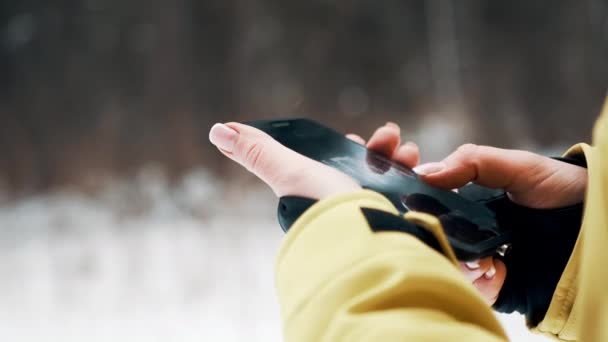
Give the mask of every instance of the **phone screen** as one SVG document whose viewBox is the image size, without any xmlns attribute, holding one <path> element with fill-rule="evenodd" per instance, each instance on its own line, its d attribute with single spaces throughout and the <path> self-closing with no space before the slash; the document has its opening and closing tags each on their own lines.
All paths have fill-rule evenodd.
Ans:
<svg viewBox="0 0 608 342">
<path fill-rule="evenodd" d="M 452 191 L 435 188 L 421 181 L 412 170 L 379 154 L 369 150 L 363 146 L 348 139 L 342 134 L 308 119 L 290 119 L 286 120 L 256 121 L 249 124 L 266 132 L 283 145 L 303 155 L 344 172 L 357 181 L 363 187 L 382 193 L 403 213 L 411 210 L 429 213 L 437 217 L 441 222 L 450 243 L 458 250 L 468 250 L 472 253 L 489 255 L 504 242 L 504 237 L 496 222 L 494 213 L 481 203 L 473 202 Z"/>
</svg>

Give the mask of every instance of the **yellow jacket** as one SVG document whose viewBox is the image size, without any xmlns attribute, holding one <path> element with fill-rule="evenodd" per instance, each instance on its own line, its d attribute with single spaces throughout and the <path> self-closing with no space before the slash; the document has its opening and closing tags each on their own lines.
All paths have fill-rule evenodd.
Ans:
<svg viewBox="0 0 608 342">
<path fill-rule="evenodd" d="M 405 218 L 436 233 L 448 258 L 428 246 L 412 235 L 396 232 L 372 232 L 360 208 L 371 208 L 394 214 L 399 213 L 386 198 L 374 192 L 363 190 L 355 193 L 340 195 L 318 202 L 298 219 L 287 234 L 278 256 L 276 282 L 284 324 L 284 333 L 286 341 L 416 341 L 420 340 L 503 341 L 508 338 L 491 310 L 471 284 L 466 281 L 455 265 L 456 261 L 441 235 L 439 222 L 433 217 L 418 213 L 407 213 Z M 578 144 L 568 154 L 584 153 L 588 165 L 589 179 L 583 224 L 573 252 L 559 282 L 544 320 L 534 330 L 565 340 L 608 341 L 608 104 L 594 129 L 594 148 Z"/>
</svg>

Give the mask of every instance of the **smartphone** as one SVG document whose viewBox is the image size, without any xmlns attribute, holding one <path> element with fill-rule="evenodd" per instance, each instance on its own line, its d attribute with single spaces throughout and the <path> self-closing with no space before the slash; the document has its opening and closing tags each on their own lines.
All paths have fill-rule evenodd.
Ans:
<svg viewBox="0 0 608 342">
<path fill-rule="evenodd" d="M 441 222 L 448 240 L 460 260 L 470 260 L 492 255 L 503 249 L 510 239 L 509 231 L 498 226 L 494 212 L 481 203 L 472 201 L 452 191 L 432 187 L 420 180 L 414 171 L 345 137 L 345 135 L 312 120 L 299 118 L 292 119 L 260 120 L 246 123 L 267 133 L 280 143 L 296 152 L 341 171 L 355 179 L 361 186 L 381 193 L 392 202 L 402 214 L 411 210 L 429 213 L 437 217 Z"/>
</svg>

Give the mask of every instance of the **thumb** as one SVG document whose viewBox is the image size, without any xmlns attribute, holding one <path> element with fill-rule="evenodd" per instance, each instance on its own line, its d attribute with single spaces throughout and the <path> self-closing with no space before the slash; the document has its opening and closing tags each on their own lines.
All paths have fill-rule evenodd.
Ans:
<svg viewBox="0 0 608 342">
<path fill-rule="evenodd" d="M 439 187 L 451 189 L 463 186 L 470 182 L 474 182 L 480 185 L 495 188 L 501 188 L 511 193 L 524 192 L 537 185 L 541 181 L 549 177 L 554 169 L 552 163 L 558 161 L 526 151 L 501 149 L 487 146 L 479 146 L 471 144 L 464 144 L 441 162 L 424 164 L 413 169 L 422 177 L 425 182 Z"/>
<path fill-rule="evenodd" d="M 294 195 L 315 198 L 323 198 L 333 193 L 347 191 L 360 188 L 351 178 L 325 165 L 299 154 L 292 150 L 282 145 L 264 132 L 256 128 L 246 125 L 232 122 L 225 124 L 215 124 L 210 130 L 209 139 L 224 155 L 238 163 L 254 174 L 269 186 L 277 196 Z"/>
<path fill-rule="evenodd" d="M 215 124 L 211 129 L 209 133 L 209 139 L 223 154 L 241 165 L 261 179 L 274 189 L 278 172 L 281 168 L 280 161 L 285 165 L 290 165 L 288 160 L 293 158 L 290 154 L 296 153 L 281 145 L 266 133 L 253 127 L 237 123 L 232 122 L 225 124 Z"/>
</svg>

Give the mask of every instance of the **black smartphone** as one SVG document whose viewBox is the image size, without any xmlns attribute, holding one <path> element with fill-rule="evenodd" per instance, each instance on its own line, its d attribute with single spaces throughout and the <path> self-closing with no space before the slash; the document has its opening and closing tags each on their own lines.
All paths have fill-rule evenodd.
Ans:
<svg viewBox="0 0 608 342">
<path fill-rule="evenodd" d="M 425 212 L 436 216 L 441 222 L 449 242 L 460 260 L 470 260 L 495 254 L 509 242 L 509 232 L 498 226 L 494 213 L 483 204 L 467 199 L 455 192 L 432 187 L 420 180 L 412 170 L 346 138 L 345 135 L 314 121 L 308 119 L 294 118 L 295 119 L 261 120 L 245 123 L 264 131 L 285 146 L 303 155 L 337 169 L 349 175 L 363 187 L 382 193 L 403 213 L 411 210 Z"/>
</svg>

